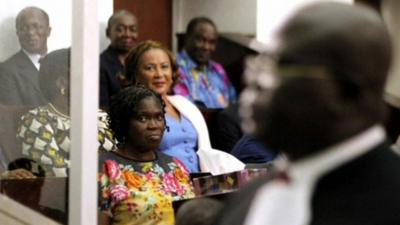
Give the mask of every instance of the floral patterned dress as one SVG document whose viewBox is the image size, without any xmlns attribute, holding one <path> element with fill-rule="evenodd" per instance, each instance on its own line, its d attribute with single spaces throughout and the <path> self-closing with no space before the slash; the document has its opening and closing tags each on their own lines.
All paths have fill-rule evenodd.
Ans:
<svg viewBox="0 0 400 225">
<path fill-rule="evenodd" d="M 176 159 L 157 151 L 157 159 L 153 161 L 139 162 L 128 159 L 113 152 L 100 152 L 99 159 L 100 167 L 99 178 L 99 201 L 100 209 L 111 215 L 113 225 L 132 225 L 136 224 L 145 225 L 174 225 L 174 212 L 172 206 L 172 201 L 193 197 L 195 196 L 189 178 L 189 173 L 181 162 Z"/>
</svg>

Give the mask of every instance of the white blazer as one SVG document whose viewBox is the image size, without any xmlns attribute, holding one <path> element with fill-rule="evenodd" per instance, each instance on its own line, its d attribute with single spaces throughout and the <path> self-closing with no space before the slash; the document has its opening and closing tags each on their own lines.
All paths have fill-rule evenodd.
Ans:
<svg viewBox="0 0 400 225">
<path fill-rule="evenodd" d="M 200 168 L 201 172 L 209 172 L 214 175 L 232 172 L 237 171 L 244 169 L 245 165 L 235 157 L 225 152 L 216 149 L 212 149 L 211 145 L 207 126 L 203 116 L 198 108 L 194 104 L 184 97 L 179 95 L 173 95 L 168 97 L 169 102 L 183 115 L 188 118 L 188 119 L 196 129 L 198 136 L 198 148 L 197 153 L 199 160 Z"/>
</svg>

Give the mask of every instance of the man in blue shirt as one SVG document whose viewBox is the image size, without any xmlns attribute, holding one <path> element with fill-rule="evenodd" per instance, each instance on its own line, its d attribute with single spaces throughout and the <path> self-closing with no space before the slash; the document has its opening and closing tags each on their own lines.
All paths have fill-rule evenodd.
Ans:
<svg viewBox="0 0 400 225">
<path fill-rule="evenodd" d="M 224 108 L 231 103 L 236 101 L 236 93 L 222 65 L 210 59 L 211 55 L 215 50 L 218 37 L 216 25 L 210 19 L 203 17 L 198 17 L 191 20 L 187 26 L 184 49 L 177 56 L 177 62 L 179 66 L 180 78 L 180 82 L 175 86 L 174 90 L 175 94 L 183 95 L 199 106 L 207 108 Z"/>
</svg>

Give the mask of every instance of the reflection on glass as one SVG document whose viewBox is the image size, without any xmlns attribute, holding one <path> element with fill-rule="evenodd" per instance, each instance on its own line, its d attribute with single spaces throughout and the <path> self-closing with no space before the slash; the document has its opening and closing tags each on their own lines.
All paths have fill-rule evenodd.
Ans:
<svg viewBox="0 0 400 225">
<path fill-rule="evenodd" d="M 36 204 L 39 205 L 42 212 L 51 217 L 65 222 L 67 217 L 65 201 L 67 198 L 65 192 L 58 193 L 61 195 L 54 195 L 53 189 L 60 190 L 66 190 L 66 184 L 70 163 L 69 159 L 70 147 L 70 130 L 71 122 L 69 114 L 70 86 L 70 49 L 61 49 L 53 51 L 48 54 L 40 61 L 39 78 L 39 86 L 43 97 L 47 100 L 46 104 L 31 109 L 22 116 L 18 124 L 16 135 L 17 139 L 21 144 L 22 158 L 16 160 L 7 166 L 9 170 L 5 177 L 9 179 L 18 178 L 26 178 L 30 180 L 18 181 L 9 181 L 1 182 L 8 187 L 22 185 L 29 188 L 28 193 L 36 198 L 29 197 L 29 205 L 34 208 Z M 98 112 L 99 141 L 101 148 L 108 151 L 114 148 L 111 132 L 108 131 L 108 127 L 106 123 L 106 113 L 102 111 Z M 6 194 L 24 202 L 26 194 L 19 197 L 6 191 Z M 54 209 L 55 205 L 61 206 L 62 210 Z M 45 206 L 41 205 L 45 202 Z"/>
<path fill-rule="evenodd" d="M 39 8 L 35 7 L 28 7 L 21 10 L 18 14 L 15 20 L 17 37 L 21 48 L 20 50 L 9 58 L 2 64 L 0 72 L 1 73 L 0 92 L 0 102 L 6 105 L 33 107 L 45 104 L 47 101 L 40 90 L 38 79 L 38 72 L 40 65 L 39 61 L 47 52 L 47 39 L 50 34 L 49 18 L 46 12 Z M 33 27 L 41 27 L 41 29 L 33 29 Z"/>
<path fill-rule="evenodd" d="M 46 11 L 38 7 L 30 6 L 21 6 L 21 10 L 17 12 L 12 21 L 15 22 L 15 30 L 9 34 L 16 35 L 20 48 L 0 64 L 0 161 L 1 182 L 0 191 L 4 194 L 59 222 L 66 224 L 68 216 L 67 211 L 67 178 L 68 174 L 70 142 L 69 135 L 70 126 L 69 109 L 69 58 L 70 54 L 68 49 L 57 50 L 48 53 L 47 41 L 51 34 L 50 19 Z"/>
<path fill-rule="evenodd" d="M 47 176 L 66 177 L 68 169 L 70 164 L 69 160 L 70 140 L 69 136 L 71 120 L 69 114 L 69 62 L 70 54 L 68 49 L 62 49 L 51 52 L 40 61 L 39 80 L 39 85 L 42 93 L 48 103 L 30 110 L 27 114 L 23 115 L 17 131 L 17 138 L 22 142 L 22 155 L 33 160 L 38 163 L 37 173 Z"/>
</svg>

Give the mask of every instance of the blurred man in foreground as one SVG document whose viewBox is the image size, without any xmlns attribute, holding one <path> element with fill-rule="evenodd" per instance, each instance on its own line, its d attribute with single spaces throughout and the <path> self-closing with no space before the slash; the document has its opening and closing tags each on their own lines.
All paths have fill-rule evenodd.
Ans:
<svg viewBox="0 0 400 225">
<path fill-rule="evenodd" d="M 378 14 L 365 6 L 323 2 L 307 6 L 296 13 L 280 30 L 280 45 L 274 59 L 262 55 L 250 64 L 252 74 L 248 74 L 249 85 L 243 94 L 244 128 L 251 132 L 269 148 L 285 153 L 290 160 L 290 164 L 285 175 L 279 175 L 270 182 L 261 182 L 248 188 L 236 200 L 241 204 L 230 204 L 221 216 L 218 224 L 275 225 L 323 225 L 378 225 L 400 224 L 400 198 L 398 194 L 400 179 L 397 174 L 400 170 L 400 158 L 392 151 L 387 143 L 382 123 L 386 114 L 382 97 L 383 88 L 390 65 L 392 47 L 386 27 Z"/>
</svg>

